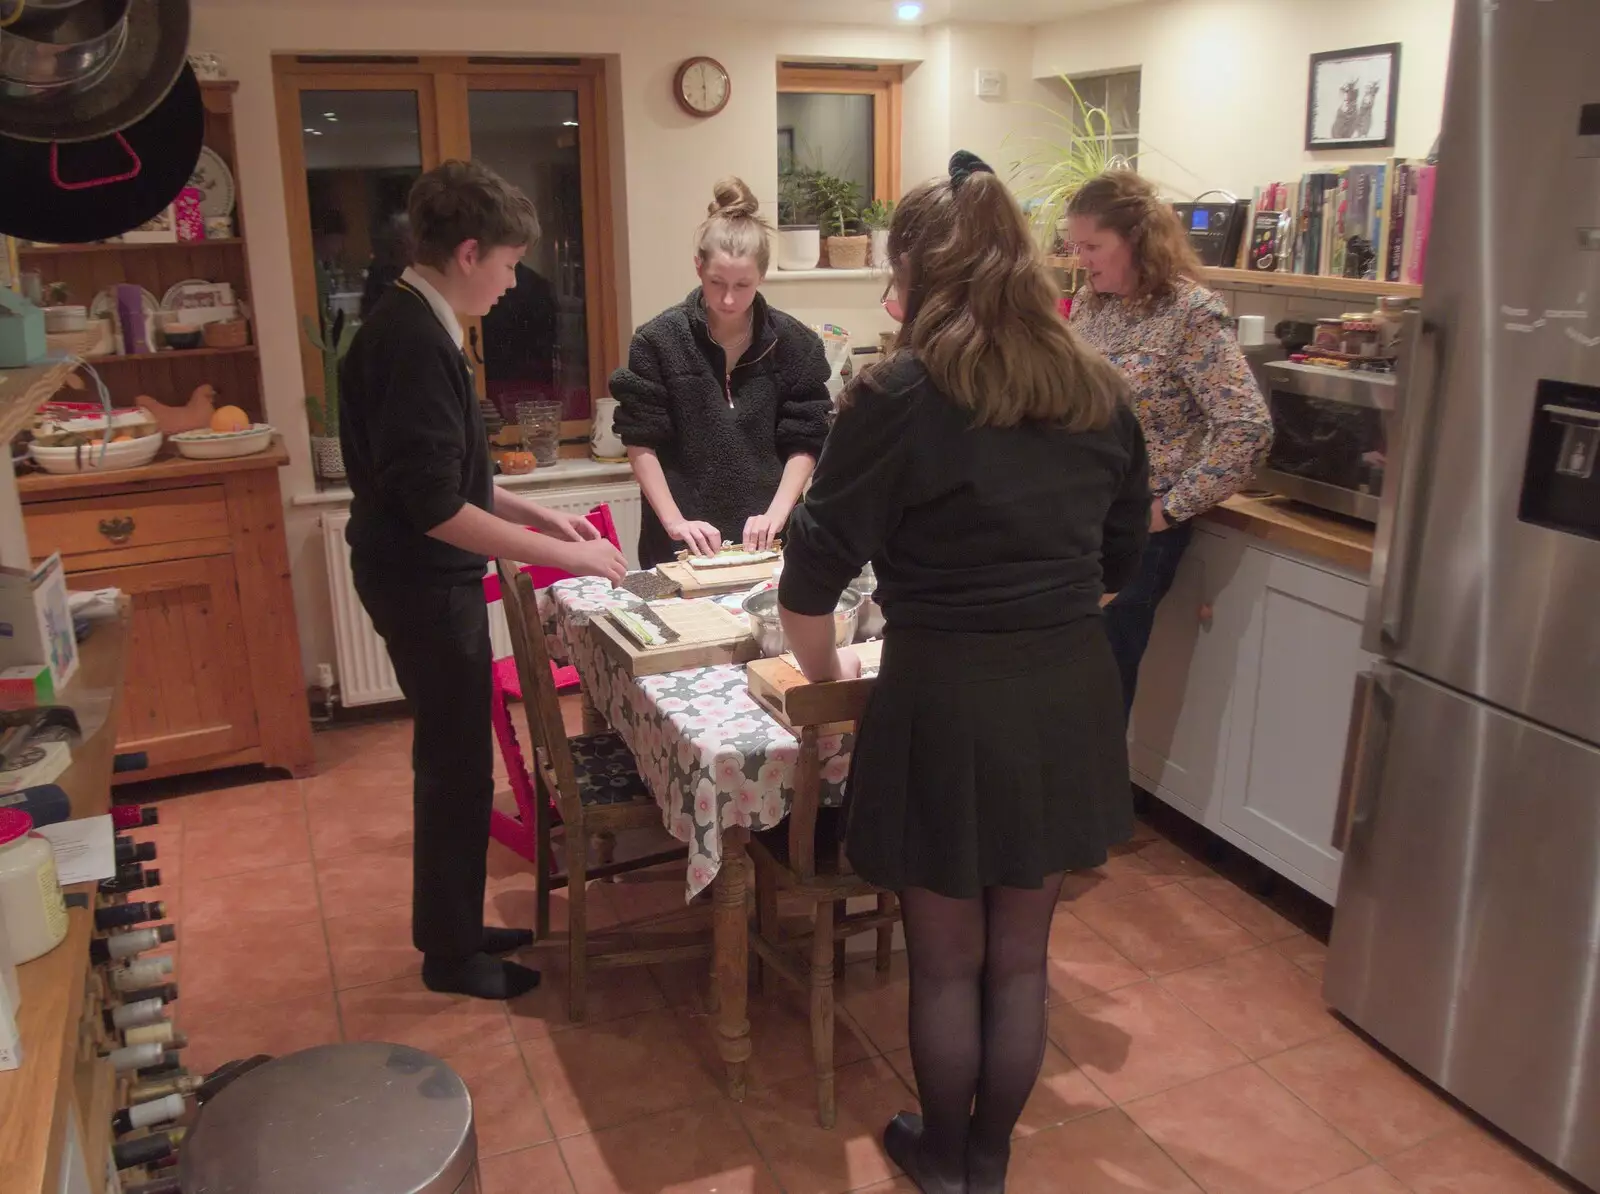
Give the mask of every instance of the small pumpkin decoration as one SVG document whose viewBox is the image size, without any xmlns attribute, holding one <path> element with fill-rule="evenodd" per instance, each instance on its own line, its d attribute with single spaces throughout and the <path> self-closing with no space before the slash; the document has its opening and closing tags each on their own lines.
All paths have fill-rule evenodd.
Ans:
<svg viewBox="0 0 1600 1194">
<path fill-rule="evenodd" d="M 533 472 L 537 466 L 537 461 L 532 452 L 520 450 L 498 452 L 497 457 L 501 472 L 508 475 L 524 475 Z"/>
</svg>

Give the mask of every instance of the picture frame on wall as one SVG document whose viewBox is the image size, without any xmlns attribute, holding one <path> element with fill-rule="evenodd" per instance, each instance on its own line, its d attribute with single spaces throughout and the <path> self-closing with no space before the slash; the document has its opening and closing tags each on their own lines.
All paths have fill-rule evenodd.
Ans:
<svg viewBox="0 0 1600 1194">
<path fill-rule="evenodd" d="M 1401 52 L 1400 42 L 1316 53 L 1310 56 L 1305 148 L 1311 150 L 1387 148 L 1394 147 Z"/>
</svg>

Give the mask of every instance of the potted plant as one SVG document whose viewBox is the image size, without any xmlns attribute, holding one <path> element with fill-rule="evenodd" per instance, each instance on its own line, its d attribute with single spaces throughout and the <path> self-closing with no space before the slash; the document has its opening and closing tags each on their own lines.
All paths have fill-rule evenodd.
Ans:
<svg viewBox="0 0 1600 1194">
<path fill-rule="evenodd" d="M 888 268 L 888 235 L 895 208 L 895 200 L 876 199 L 861 211 L 861 223 L 867 228 L 870 243 L 869 258 L 870 264 L 876 268 Z"/>
<path fill-rule="evenodd" d="M 1120 153 L 1113 138 L 1111 116 L 1105 109 L 1086 102 L 1068 78 L 1061 77 L 1076 106 L 1065 113 L 1041 104 L 1035 104 L 1048 118 L 1046 130 L 1028 139 L 1036 144 L 1032 151 L 1016 163 L 1013 184 L 1030 211 L 1037 232 L 1046 251 L 1053 249 L 1059 239 L 1064 249 L 1069 246 L 1064 215 L 1074 196 L 1089 181 L 1108 170 L 1132 168 L 1135 157 Z"/>
<path fill-rule="evenodd" d="M 816 269 L 820 261 L 821 244 L 817 213 L 809 183 L 812 171 L 804 169 L 790 169 L 780 176 L 778 211 L 779 216 L 777 265 L 780 270 L 792 271 Z"/>
<path fill-rule="evenodd" d="M 865 269 L 870 241 L 867 235 L 852 232 L 859 219 L 860 187 L 858 183 L 821 171 L 813 171 L 806 182 L 815 208 L 819 215 L 822 235 L 825 239 L 825 254 L 829 268 L 844 269 Z"/>
<path fill-rule="evenodd" d="M 314 467 L 317 475 L 324 480 L 341 480 L 346 476 L 339 434 L 340 392 L 339 369 L 354 337 L 355 328 L 342 311 L 335 313 L 324 307 L 318 328 L 307 316 L 303 323 L 308 340 L 321 352 L 323 364 L 323 395 L 307 395 L 306 402 Z"/>
</svg>

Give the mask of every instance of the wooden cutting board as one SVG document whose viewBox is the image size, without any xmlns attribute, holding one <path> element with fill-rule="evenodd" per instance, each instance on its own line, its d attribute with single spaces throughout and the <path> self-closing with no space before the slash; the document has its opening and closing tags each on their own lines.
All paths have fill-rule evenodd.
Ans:
<svg viewBox="0 0 1600 1194">
<path fill-rule="evenodd" d="M 865 672 L 872 673 L 855 680 L 821 683 L 809 682 L 796 665 L 792 655 L 755 660 L 747 665 L 747 680 L 751 696 L 780 722 L 793 728 L 859 721 L 875 683 L 882 649 L 882 641 L 860 644 L 855 647 Z"/>
<path fill-rule="evenodd" d="M 651 613 L 680 637 L 675 641 L 658 647 L 642 647 L 605 615 L 596 616 L 590 624 L 599 636 L 602 649 L 635 677 L 723 664 L 745 663 L 760 653 L 745 618 L 709 600 L 657 602 L 650 606 Z"/>
<path fill-rule="evenodd" d="M 657 571 L 663 576 L 680 585 L 684 598 L 716 596 L 748 590 L 758 584 L 772 579 L 779 561 L 773 560 L 760 563 L 712 569 L 696 569 L 681 560 L 658 565 Z"/>
</svg>

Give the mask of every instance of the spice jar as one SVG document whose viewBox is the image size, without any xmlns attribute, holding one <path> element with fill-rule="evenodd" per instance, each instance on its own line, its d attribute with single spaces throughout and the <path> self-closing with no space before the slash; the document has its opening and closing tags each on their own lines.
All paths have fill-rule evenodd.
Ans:
<svg viewBox="0 0 1600 1194">
<path fill-rule="evenodd" d="M 1314 350 L 1337 352 L 1342 351 L 1344 324 L 1343 318 L 1322 318 L 1317 320 L 1313 340 L 1311 346 Z"/>
<path fill-rule="evenodd" d="M 49 841 L 33 829 L 32 817 L 17 808 L 0 809 L 0 915 L 4 916 L 13 962 L 19 965 L 50 951 L 64 939 L 68 930 L 68 916 L 58 879 L 53 849 Z"/>
</svg>

